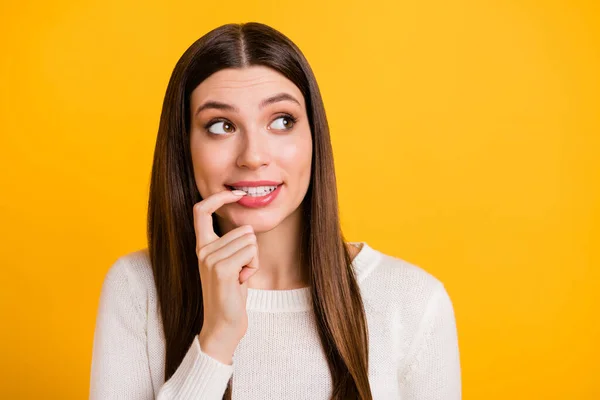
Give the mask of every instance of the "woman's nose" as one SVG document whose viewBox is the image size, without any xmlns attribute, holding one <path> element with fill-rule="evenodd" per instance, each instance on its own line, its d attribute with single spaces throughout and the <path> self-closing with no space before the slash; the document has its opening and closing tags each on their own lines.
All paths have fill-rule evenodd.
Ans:
<svg viewBox="0 0 600 400">
<path fill-rule="evenodd" d="M 259 129 L 252 129 L 246 131 L 240 144 L 241 148 L 237 161 L 237 164 L 240 168 L 257 169 L 270 163 L 270 155 L 268 141 L 268 133 Z"/>
</svg>

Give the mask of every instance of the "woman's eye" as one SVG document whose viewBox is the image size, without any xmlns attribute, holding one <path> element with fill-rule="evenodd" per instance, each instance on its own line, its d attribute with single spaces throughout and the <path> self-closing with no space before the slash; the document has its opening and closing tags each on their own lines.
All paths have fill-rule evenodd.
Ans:
<svg viewBox="0 0 600 400">
<path fill-rule="evenodd" d="M 230 133 L 234 131 L 233 125 L 225 121 L 221 121 L 214 123 L 209 126 L 208 131 L 214 134 L 225 134 Z"/>
<path fill-rule="evenodd" d="M 272 125 L 270 126 L 274 128 L 274 129 L 285 130 L 292 129 L 290 128 L 294 125 L 294 121 L 291 117 L 287 116 L 282 116 L 273 121 Z"/>
</svg>

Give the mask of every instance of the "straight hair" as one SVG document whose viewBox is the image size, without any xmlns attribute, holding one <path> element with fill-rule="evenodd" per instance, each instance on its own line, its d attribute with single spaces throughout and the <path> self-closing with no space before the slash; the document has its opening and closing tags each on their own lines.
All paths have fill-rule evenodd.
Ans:
<svg viewBox="0 0 600 400">
<path fill-rule="evenodd" d="M 304 55 L 292 41 L 274 28 L 255 22 L 226 24 L 212 30 L 193 43 L 178 60 L 170 78 L 163 103 L 152 167 L 147 218 L 147 233 L 148 245 L 166 342 L 165 382 L 174 374 L 202 327 L 204 310 L 193 220 L 193 206 L 202 199 L 195 183 L 190 146 L 190 95 L 199 84 L 213 73 L 226 68 L 243 68 L 251 66 L 266 66 L 280 73 L 296 85 L 304 96 L 313 144 L 310 183 L 302 204 L 305 220 L 301 234 L 300 265 L 308 269 L 312 306 L 317 323 L 319 337 L 327 359 L 332 379 L 332 400 L 372 400 L 368 374 L 368 334 L 363 302 L 340 224 L 333 154 L 325 109 L 315 77 Z M 223 399 L 232 399 L 232 383 L 230 379 Z M 213 227 L 218 236 L 223 235 L 213 217 Z"/>
</svg>

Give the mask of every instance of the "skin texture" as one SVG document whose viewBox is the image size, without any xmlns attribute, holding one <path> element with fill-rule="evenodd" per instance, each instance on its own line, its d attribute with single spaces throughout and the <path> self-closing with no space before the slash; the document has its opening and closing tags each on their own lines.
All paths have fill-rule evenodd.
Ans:
<svg viewBox="0 0 600 400">
<path fill-rule="evenodd" d="M 221 70 L 208 77 L 192 92 L 190 100 L 191 128 L 191 152 L 196 185 L 203 198 L 228 189 L 225 184 L 243 180 L 269 180 L 283 183 L 280 193 L 272 203 L 262 208 L 246 208 L 236 202 L 225 204 L 214 213 L 223 234 L 243 225 L 251 225 L 255 233 L 261 267 L 248 282 L 248 288 L 278 290 L 300 288 L 308 285 L 308 280 L 299 264 L 300 228 L 303 222 L 301 204 L 306 194 L 310 181 L 312 150 L 312 139 L 304 99 L 300 91 L 292 82 L 276 71 L 264 66 L 252 66 L 246 68 Z M 297 101 L 284 100 L 261 106 L 262 100 L 285 92 Z M 237 110 L 207 108 L 197 113 L 198 109 L 209 101 L 228 104 Z M 358 251 L 357 247 L 349 246 L 353 258 Z"/>
</svg>

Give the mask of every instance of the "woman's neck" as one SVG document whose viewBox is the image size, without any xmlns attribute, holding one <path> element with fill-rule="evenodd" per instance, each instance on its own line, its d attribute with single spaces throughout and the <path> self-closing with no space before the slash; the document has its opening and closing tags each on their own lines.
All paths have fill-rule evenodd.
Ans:
<svg viewBox="0 0 600 400">
<path fill-rule="evenodd" d="M 248 281 L 248 288 L 270 290 L 285 290 L 301 288 L 308 286 L 308 276 L 300 264 L 301 234 L 302 214 L 300 207 L 290 215 L 275 228 L 267 232 L 257 233 L 259 269 Z"/>
</svg>

